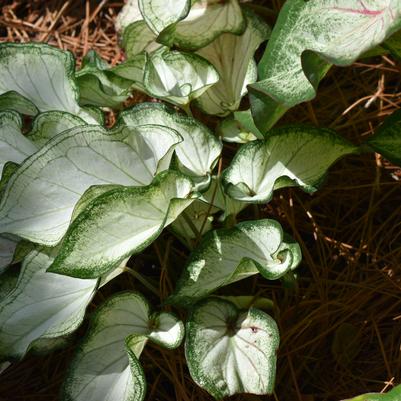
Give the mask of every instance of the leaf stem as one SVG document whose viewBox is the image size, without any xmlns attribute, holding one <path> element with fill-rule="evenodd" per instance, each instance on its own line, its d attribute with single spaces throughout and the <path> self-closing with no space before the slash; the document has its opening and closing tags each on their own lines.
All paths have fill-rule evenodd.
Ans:
<svg viewBox="0 0 401 401">
<path fill-rule="evenodd" d="M 152 292 L 158 297 L 160 297 L 160 294 L 158 289 L 154 286 L 139 273 L 133 269 L 128 267 L 129 266 L 125 266 L 123 269 L 123 270 L 131 275 L 136 279 L 143 285 Z"/>
<path fill-rule="evenodd" d="M 189 117 L 193 117 L 193 115 L 190 107 L 190 103 L 187 103 L 189 104 L 183 105 L 181 107 L 184 112 L 185 110 L 185 112 Z"/>
</svg>

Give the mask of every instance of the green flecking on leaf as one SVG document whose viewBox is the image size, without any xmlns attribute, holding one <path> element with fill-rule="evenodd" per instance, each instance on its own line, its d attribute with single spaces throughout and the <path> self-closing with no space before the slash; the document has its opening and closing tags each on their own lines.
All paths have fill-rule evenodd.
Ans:
<svg viewBox="0 0 401 401">
<path fill-rule="evenodd" d="M 240 310 L 232 302 L 218 298 L 211 298 L 202 301 L 194 306 L 186 325 L 185 353 L 190 373 L 195 382 L 218 400 L 239 393 L 249 393 L 261 395 L 273 393 L 276 367 L 276 354 L 279 343 L 279 333 L 276 323 L 270 316 L 258 309 L 252 307 L 248 310 Z"/>
<path fill-rule="evenodd" d="M 44 147 L 23 162 L 19 169 L 12 176 L 5 189 L 0 205 L 0 223 L 1 231 L 17 235 L 34 242 L 52 246 L 59 242 L 69 226 L 74 207 L 85 191 L 92 185 L 116 184 L 130 186 L 150 184 L 157 173 L 168 169 L 174 146 L 182 140 L 178 133 L 165 127 L 148 125 L 139 127 L 120 126 L 114 130 L 108 131 L 101 127 L 92 125 L 72 128 L 51 139 Z"/>
<path fill-rule="evenodd" d="M 270 201 L 274 190 L 285 187 L 294 186 L 300 186 L 305 192 L 312 192 L 316 191 L 330 166 L 340 158 L 346 155 L 358 152 L 358 148 L 354 146 L 335 134 L 333 130 L 298 126 L 293 125 L 272 130 L 264 141 L 258 140 L 243 145 L 237 153 L 230 165 L 222 174 L 222 182 L 226 193 L 233 198 L 243 202 L 262 203 Z"/>
<path fill-rule="evenodd" d="M 206 234 L 197 248 L 193 251 L 186 267 L 177 285 L 174 293 L 168 299 L 169 303 L 184 305 L 188 305 L 226 285 L 246 278 L 259 273 L 269 280 L 276 280 L 297 267 L 301 259 L 301 252 L 298 244 L 292 240 L 287 241 L 280 224 L 274 220 L 264 219 L 265 220 L 247 221 L 241 222 L 231 229 L 222 229 L 213 231 Z"/>
<path fill-rule="evenodd" d="M 401 28 L 401 3 L 397 0 L 368 0 L 364 1 L 356 0 L 287 0 L 280 12 L 264 54 L 258 67 L 260 81 L 250 86 L 250 97 L 253 116 L 260 131 L 264 134 L 291 107 L 314 98 L 319 83 L 332 65 L 346 66 L 351 64 L 361 55 L 382 42 L 388 37 Z"/>
<path fill-rule="evenodd" d="M 192 203 L 197 195 L 193 193 L 193 185 L 191 180 L 181 174 L 171 171 L 161 173 L 149 186 L 139 187 L 119 187 L 104 193 L 97 197 L 78 215 L 69 228 L 61 244 L 61 249 L 49 271 L 81 278 L 96 278 L 108 272 L 119 265 L 122 261 L 131 255 L 140 252 L 158 237 L 164 227 L 172 223 L 184 209 Z"/>
<path fill-rule="evenodd" d="M 75 60 L 71 53 L 45 44 L 33 43 L 22 44 L 8 43 L 1 43 L 0 48 L 0 95 L 13 91 L 27 99 L 40 111 L 65 111 L 80 117 L 89 123 L 98 123 L 97 115 L 87 109 L 81 108 L 78 103 L 79 99 L 79 92 L 74 78 Z"/>
<path fill-rule="evenodd" d="M 146 344 L 150 340 L 168 349 L 173 349 L 179 346 L 184 336 L 184 326 L 175 316 L 169 313 L 151 313 L 149 304 L 141 294 L 132 292 L 119 293 L 110 298 L 98 309 L 93 317 L 88 333 L 78 349 L 68 373 L 62 389 L 62 400 L 69 401 L 97 401 L 101 400 L 114 401 L 143 401 L 146 391 L 146 380 L 139 358 Z"/>
<path fill-rule="evenodd" d="M 385 120 L 383 124 L 378 128 L 373 136 L 368 139 L 367 144 L 375 151 L 383 155 L 387 159 L 401 167 L 401 111 L 397 110 Z"/>
</svg>

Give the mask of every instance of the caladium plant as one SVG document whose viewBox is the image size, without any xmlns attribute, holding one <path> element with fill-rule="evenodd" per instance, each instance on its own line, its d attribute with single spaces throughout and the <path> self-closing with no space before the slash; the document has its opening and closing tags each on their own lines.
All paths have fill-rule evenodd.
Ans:
<svg viewBox="0 0 401 401">
<path fill-rule="evenodd" d="M 132 272 L 130 257 L 143 251 L 168 228 L 191 252 L 173 292 L 161 302 L 164 308 L 179 307 L 185 322 L 166 310 L 154 312 L 144 296 L 130 288 L 109 298 L 93 314 L 88 333 L 78 348 L 62 389 L 62 400 L 139 401 L 146 397 L 146 378 L 139 359 L 148 341 L 172 350 L 184 342 L 189 371 L 195 382 L 217 399 L 238 393 L 271 394 L 274 388 L 279 332 L 274 319 L 262 309 L 273 306 L 270 300 L 250 294 L 232 297 L 224 287 L 257 274 L 270 281 L 292 276 L 302 258 L 300 245 L 274 219 L 251 219 L 243 210 L 250 204 L 267 204 L 278 189 L 295 186 L 311 194 L 320 187 L 329 168 L 340 158 L 366 151 L 376 151 L 395 163 L 401 163 L 400 113 L 395 113 L 359 148 L 328 129 L 295 125 L 270 129 L 287 109 L 316 95 L 317 85 L 332 64 L 347 65 L 401 28 L 401 9 L 398 1 L 287 0 L 273 29 L 247 5 L 235 0 L 222 1 L 208 0 L 129 0 L 115 22 L 127 57 L 123 63 L 112 66 L 91 50 L 77 70 L 73 54 L 44 44 L 0 44 L 0 366 L 0 370 L 32 351 L 48 352 L 67 343 L 85 318 L 86 309 L 98 290 L 124 272 Z M 223 141 L 241 144 L 232 160 L 222 164 Z M 154 100 L 124 108 L 133 90 L 149 95 Z M 382 46 L 397 53 L 397 34 Z M 117 114 L 113 126 L 105 125 L 105 111 Z M 202 112 L 220 119 L 217 130 Z M 258 66 L 254 55 L 267 44 Z"/>
</svg>

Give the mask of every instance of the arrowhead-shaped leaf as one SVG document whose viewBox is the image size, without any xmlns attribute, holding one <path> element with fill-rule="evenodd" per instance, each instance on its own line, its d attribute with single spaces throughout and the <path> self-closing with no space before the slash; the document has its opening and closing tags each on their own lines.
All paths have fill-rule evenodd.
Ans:
<svg viewBox="0 0 401 401">
<path fill-rule="evenodd" d="M 142 401 L 145 395 L 146 383 L 143 370 L 139 362 L 139 358 L 148 339 L 168 348 L 174 348 L 179 346 L 184 336 L 184 328 L 182 322 L 169 313 L 151 314 L 149 304 L 140 294 L 129 292 L 118 294 L 108 300 L 96 311 L 88 334 L 81 345 L 73 361 L 63 388 L 63 401 L 97 401 L 101 400 L 116 401 Z"/>
<path fill-rule="evenodd" d="M 82 322 L 86 308 L 95 293 L 98 280 L 83 280 L 46 272 L 46 270 L 53 260 L 53 256 L 40 251 L 32 251 L 23 262 L 21 273 L 15 289 L 6 296 L 0 303 L 0 359 L 15 358 L 21 358 L 35 341 L 39 339 L 60 337 L 68 334 L 75 330 Z"/>
<path fill-rule="evenodd" d="M 73 128 L 52 139 L 43 148 L 26 160 L 13 175 L 8 183 L 0 205 L 0 222 L 1 232 L 13 233 L 31 241 L 49 245 L 56 245 L 65 233 L 69 225 L 74 207 L 84 192 L 92 185 L 117 184 L 122 185 L 148 185 L 158 172 L 168 168 L 174 145 L 182 140 L 176 132 L 164 127 L 151 125 L 140 127 L 128 127 L 120 126 L 114 130 L 108 131 L 99 126 L 90 126 Z"/>
<path fill-rule="evenodd" d="M 399 109 L 386 119 L 373 136 L 369 138 L 368 143 L 375 151 L 383 155 L 387 159 L 401 167 L 401 112 Z"/>
<path fill-rule="evenodd" d="M 145 66 L 144 83 L 146 90 L 150 95 L 170 102 L 177 105 L 186 105 L 192 100 L 198 97 L 212 85 L 219 81 L 219 76 L 215 68 L 205 59 L 195 54 L 176 51 L 171 51 L 166 48 L 162 48 L 157 50 L 149 55 Z"/>
<path fill-rule="evenodd" d="M 164 29 L 170 25 L 184 18 L 188 15 L 191 7 L 191 0 L 138 0 L 139 7 L 142 15 L 149 28 L 156 34 L 160 33 Z"/>
<path fill-rule="evenodd" d="M 175 151 L 180 162 L 180 168 L 182 172 L 192 177 L 196 181 L 209 181 L 210 174 L 217 161 L 222 149 L 221 143 L 206 126 L 193 118 L 182 115 L 175 110 L 159 103 L 143 103 L 119 114 L 118 124 L 124 124 L 130 126 L 153 124 L 162 125 L 177 131 L 184 140 L 175 146 Z"/>
<path fill-rule="evenodd" d="M 90 113 L 79 106 L 78 101 L 79 96 L 74 77 L 75 62 L 71 53 L 43 44 L 30 43 L 26 44 L 4 43 L 0 45 L 0 94 L 11 91 L 15 91 L 33 103 L 39 111 L 65 111 L 80 117 L 89 123 L 97 123 Z"/>
<path fill-rule="evenodd" d="M 240 310 L 231 302 L 217 298 L 211 298 L 198 303 L 193 309 L 186 326 L 186 333 L 185 349 L 188 366 L 192 377 L 196 383 L 207 391 L 217 400 L 239 393 L 249 393 L 261 395 L 273 393 L 276 369 L 276 354 L 279 344 L 279 335 L 277 324 L 270 316 L 258 309 Z"/>
<path fill-rule="evenodd" d="M 263 141 L 259 140 L 248 143 L 242 146 L 234 158 L 231 164 L 223 173 L 222 182 L 226 192 L 232 198 L 246 202 L 264 203 L 270 201 L 274 190 L 290 186 L 300 186 L 306 193 L 315 191 L 325 175 L 327 170 L 336 160 L 345 155 L 357 152 L 357 148 L 344 140 L 329 129 L 322 129 L 298 126 L 289 126 L 276 129 Z"/>
<path fill-rule="evenodd" d="M 315 97 L 317 86 L 332 64 L 344 66 L 349 65 L 365 52 L 379 44 L 401 27 L 401 3 L 397 0 L 315 0 L 311 1 L 299 0 L 288 0 L 281 10 L 265 52 L 259 65 L 259 76 L 261 81 L 250 86 L 252 109 L 256 124 L 262 132 L 266 132 L 282 115 L 286 110 L 302 102 L 308 101 Z"/>
<path fill-rule="evenodd" d="M 31 116 L 35 116 L 39 112 L 35 105 L 29 100 L 25 98 L 16 92 L 14 91 L 9 91 L 0 95 L 0 111 L 4 111 L 6 110 L 10 111 L 15 111 L 21 114 Z"/>
<path fill-rule="evenodd" d="M 143 51 L 150 53 L 156 50 L 162 46 L 162 45 L 156 42 L 156 36 L 148 26 L 145 21 L 141 20 L 142 21 L 136 21 L 127 26 L 124 30 L 122 41 L 122 46 L 124 49 L 129 60 L 139 54 Z"/>
<path fill-rule="evenodd" d="M 189 179 L 178 173 L 172 172 L 166 172 L 161 174 L 147 187 L 120 187 L 107 192 L 99 196 L 82 211 L 70 226 L 62 243 L 60 251 L 49 271 L 82 278 L 94 278 L 102 275 L 118 265 L 125 259 L 134 253 L 140 252 L 152 242 L 161 232 L 165 226 L 171 224 L 185 208 L 193 202 L 194 198 L 192 194 L 193 184 Z"/>
<path fill-rule="evenodd" d="M 172 24 L 164 24 L 166 28 L 162 31 L 158 37 L 157 41 L 168 46 L 175 46 L 187 50 L 195 50 L 203 47 L 211 42 L 222 33 L 228 33 L 239 34 L 243 33 L 246 27 L 246 21 L 242 14 L 241 9 L 237 0 L 220 1 L 216 0 L 201 0 L 193 2 L 189 13 L 184 19 Z M 157 0 L 158 3 L 165 4 L 164 0 Z"/>
<path fill-rule="evenodd" d="M 130 24 L 136 21 L 142 20 L 143 18 L 139 7 L 138 0 L 128 0 L 123 7 L 118 15 L 116 19 L 115 25 L 117 31 L 122 31 Z"/>
<path fill-rule="evenodd" d="M 264 21 L 250 11 L 246 11 L 247 25 L 245 32 L 241 35 L 236 35 L 228 33 L 218 36 L 215 40 L 205 47 L 199 49 L 197 53 L 210 62 L 216 69 L 220 77 L 219 81 L 197 99 L 197 104 L 205 113 L 224 116 L 238 109 L 241 99 L 247 92 L 247 85 L 255 82 L 257 78 L 256 64 L 253 58 L 255 52 L 262 42 L 268 39 L 270 33 L 270 29 Z"/>
<path fill-rule="evenodd" d="M 221 287 L 259 273 L 271 280 L 278 279 L 298 265 L 301 259 L 299 245 L 293 241 L 289 242 L 285 240 L 282 229 L 279 223 L 273 220 L 266 220 L 248 221 L 237 224 L 233 229 L 222 229 L 213 231 L 206 234 L 199 245 L 193 252 L 174 293 L 169 299 L 169 303 L 180 304 L 190 304 L 216 290 Z"/>
<path fill-rule="evenodd" d="M 116 108 L 120 108 L 122 103 L 128 98 L 132 84 L 129 80 L 123 78 L 113 73 L 111 67 L 93 50 L 87 53 L 82 62 L 82 68 L 75 74 L 80 93 L 80 99 L 79 101 L 81 105 L 89 105 Z"/>
<path fill-rule="evenodd" d="M 39 148 L 43 147 L 50 139 L 71 128 L 88 125 L 85 121 L 78 117 L 66 112 L 50 111 L 52 112 L 47 112 L 41 113 L 34 119 L 31 131 L 27 134 L 27 138 L 35 144 Z"/>
<path fill-rule="evenodd" d="M 26 136 L 22 134 L 22 122 L 20 117 L 17 113 L 9 111 L 0 112 L 0 175 L 6 162 L 11 161 L 17 163 L 21 163 L 29 156 L 37 151 L 37 146 L 30 141 Z"/>
</svg>

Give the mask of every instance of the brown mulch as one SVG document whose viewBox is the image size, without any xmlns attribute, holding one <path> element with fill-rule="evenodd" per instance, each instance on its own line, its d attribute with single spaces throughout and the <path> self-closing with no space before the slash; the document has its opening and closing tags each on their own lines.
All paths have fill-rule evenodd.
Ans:
<svg viewBox="0 0 401 401">
<path fill-rule="evenodd" d="M 363 392 L 386 390 L 401 381 L 401 218 L 401 170 L 377 155 L 367 153 L 348 157 L 336 164 L 331 170 L 322 189 L 310 197 L 297 189 L 286 189 L 277 192 L 272 202 L 259 208 L 250 208 L 242 214 L 244 218 L 275 217 L 302 245 L 304 259 L 297 272 L 299 281 L 292 285 L 252 278 L 226 288 L 223 292 L 233 294 L 259 294 L 273 299 L 276 306 L 272 313 L 280 327 L 281 335 L 275 395 L 271 396 L 240 395 L 232 397 L 233 401 L 273 400 L 278 401 L 337 401 Z M 383 56 L 359 62 L 348 68 L 333 68 L 321 84 L 317 99 L 294 108 L 279 123 L 306 123 L 333 128 L 354 143 L 362 143 L 384 119 L 401 105 L 401 65 L 389 57 Z M 124 59 L 112 21 L 122 6 L 122 1 L 40 0 L 0 0 L 0 41 L 44 41 L 74 53 L 78 62 L 89 49 L 94 49 L 112 65 Z M 4 372 L 0 377 L 0 401 L 54 401 L 58 399 L 59 388 L 74 349 L 73 345 L 47 356 L 30 355 Z M 167 230 L 158 241 L 135 259 L 136 268 L 160 289 L 160 300 L 130 277 L 123 277 L 105 287 L 94 300 L 90 311 L 116 290 L 134 288 L 144 292 L 156 305 L 170 293 L 188 255 Z M 148 381 L 147 401 L 206 401 L 212 398 L 192 382 L 185 364 L 183 350 L 171 352 L 149 346 L 141 358 Z M 269 6 L 277 14 L 281 1 L 258 1 Z M 224 156 L 226 164 L 237 147 L 229 146 Z M 85 324 L 76 334 L 76 342 L 85 332 Z"/>
</svg>

